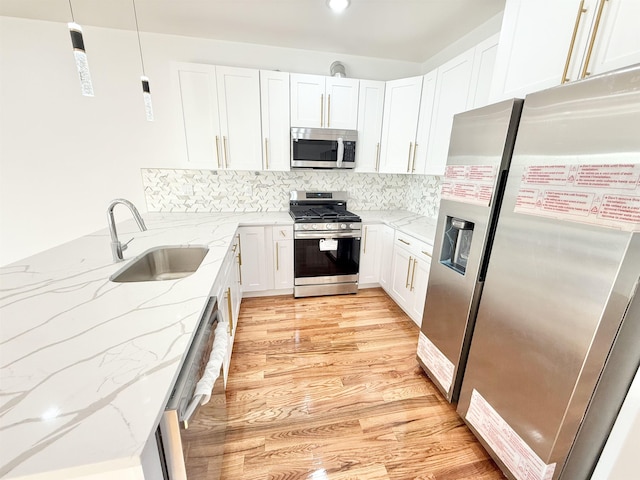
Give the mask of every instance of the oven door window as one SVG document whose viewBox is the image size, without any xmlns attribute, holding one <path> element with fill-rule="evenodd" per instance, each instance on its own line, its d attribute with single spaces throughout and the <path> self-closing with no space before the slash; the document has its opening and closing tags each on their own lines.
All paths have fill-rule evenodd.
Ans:
<svg viewBox="0 0 640 480">
<path fill-rule="evenodd" d="M 293 158 L 296 160 L 337 161 L 337 149 L 338 145 L 336 141 L 330 140 L 316 140 L 300 139 L 293 142 Z"/>
<path fill-rule="evenodd" d="M 337 244 L 335 249 L 326 250 L 326 242 L 321 248 L 321 239 L 294 239 L 295 247 L 294 268 L 296 277 L 310 277 L 344 275 L 354 275 L 358 273 L 359 269 L 360 238 L 343 238 L 337 239 Z"/>
</svg>

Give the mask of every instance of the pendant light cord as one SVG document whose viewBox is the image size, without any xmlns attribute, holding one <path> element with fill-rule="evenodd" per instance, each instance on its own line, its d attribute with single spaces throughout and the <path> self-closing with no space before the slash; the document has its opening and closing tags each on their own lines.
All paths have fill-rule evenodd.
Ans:
<svg viewBox="0 0 640 480">
<path fill-rule="evenodd" d="M 70 12 L 71 12 L 72 22 L 75 23 L 75 20 L 72 6 L 71 1 L 72 0 L 69 0 Z"/>
<path fill-rule="evenodd" d="M 145 74 L 144 62 L 142 52 L 141 42 L 140 37 L 140 33 L 138 23 L 137 13 L 135 4 L 135 0 L 132 0 L 136 29 L 139 47 L 142 69 L 143 76 L 147 76 Z"/>
</svg>

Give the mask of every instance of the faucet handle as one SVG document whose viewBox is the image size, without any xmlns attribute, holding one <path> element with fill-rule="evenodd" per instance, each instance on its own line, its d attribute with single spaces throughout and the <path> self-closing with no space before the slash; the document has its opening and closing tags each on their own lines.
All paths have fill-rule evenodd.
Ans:
<svg viewBox="0 0 640 480">
<path fill-rule="evenodd" d="M 127 249 L 128 248 L 128 244 L 132 242 L 134 238 L 133 237 L 126 242 L 122 244 L 121 245 L 121 251 L 123 251 Z"/>
</svg>

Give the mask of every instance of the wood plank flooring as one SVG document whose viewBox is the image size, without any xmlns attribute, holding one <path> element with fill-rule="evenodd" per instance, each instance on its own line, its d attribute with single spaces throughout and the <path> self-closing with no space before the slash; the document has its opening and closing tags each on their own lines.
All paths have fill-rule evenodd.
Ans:
<svg viewBox="0 0 640 480">
<path fill-rule="evenodd" d="M 198 419 L 184 435 L 189 480 L 208 480 L 221 465 L 223 479 L 244 480 L 288 480 L 299 479 L 322 480 L 387 480 L 391 479 L 452 480 L 492 480 L 504 477 L 455 412 L 454 407 L 447 403 L 420 368 L 415 358 L 419 329 L 381 289 L 366 289 L 355 295 L 294 299 L 290 296 L 245 299 L 242 303 L 226 395 L 226 422 L 222 419 L 220 403 L 215 400 L 201 410 Z M 224 437 L 224 449 L 218 447 Z"/>
</svg>

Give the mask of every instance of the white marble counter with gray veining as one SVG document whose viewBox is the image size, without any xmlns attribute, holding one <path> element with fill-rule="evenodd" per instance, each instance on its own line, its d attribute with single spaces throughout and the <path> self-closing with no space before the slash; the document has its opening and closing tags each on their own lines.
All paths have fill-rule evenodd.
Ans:
<svg viewBox="0 0 640 480">
<path fill-rule="evenodd" d="M 143 448 L 159 419 L 212 286 L 239 224 L 292 224 L 288 212 L 269 213 L 171 214 L 149 214 L 144 216 L 148 230 L 140 233 L 132 220 L 117 225 L 120 240 L 134 239 L 124 253 L 125 260 L 131 259 L 150 248 L 162 245 L 209 245 L 209 251 L 197 272 L 183 279 L 157 282 L 113 283 L 108 278 L 124 265 L 112 261 L 109 233 L 106 229 L 0 268 L 0 478 L 12 478 L 33 475 L 37 478 L 73 478 L 137 465 Z"/>
<path fill-rule="evenodd" d="M 431 245 L 433 245 L 434 241 L 437 220 L 414 213 L 401 210 L 391 210 L 383 211 L 356 211 L 364 223 L 384 223 L 403 232 Z"/>
<path fill-rule="evenodd" d="M 197 272 L 182 279 L 156 282 L 112 283 L 108 278 L 124 264 L 114 263 L 111 256 L 109 232 L 105 229 L 0 268 L 0 478 L 81 478 L 97 473 L 139 467 L 141 452 L 160 418 L 203 308 L 238 225 L 272 225 L 293 223 L 288 212 L 251 213 L 159 213 L 143 215 L 149 230 L 140 233 L 132 219 L 118 225 L 119 238 L 124 241 L 134 237 L 124 255 L 127 261 L 150 248 L 163 245 L 208 245 L 209 251 Z M 429 243 L 433 242 L 435 220 L 401 211 L 358 211 L 364 221 L 386 223 Z"/>
</svg>

